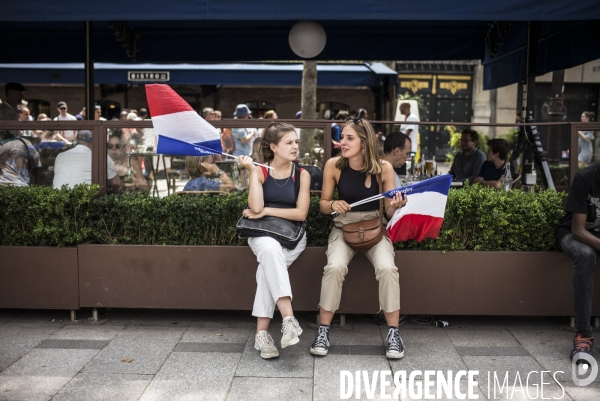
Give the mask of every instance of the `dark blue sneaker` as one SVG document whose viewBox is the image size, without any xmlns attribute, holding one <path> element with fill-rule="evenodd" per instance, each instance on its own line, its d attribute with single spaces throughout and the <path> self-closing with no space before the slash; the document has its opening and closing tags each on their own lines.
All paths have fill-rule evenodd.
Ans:
<svg viewBox="0 0 600 401">
<path fill-rule="evenodd" d="M 386 341 L 387 341 L 387 346 L 386 357 L 390 359 L 399 359 L 403 358 L 404 354 L 404 347 L 403 342 L 399 334 L 398 327 L 390 327 L 388 333 Z"/>
</svg>

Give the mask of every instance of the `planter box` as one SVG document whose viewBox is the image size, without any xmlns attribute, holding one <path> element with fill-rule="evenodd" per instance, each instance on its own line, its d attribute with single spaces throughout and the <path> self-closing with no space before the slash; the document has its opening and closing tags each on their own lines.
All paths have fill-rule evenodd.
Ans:
<svg viewBox="0 0 600 401">
<path fill-rule="evenodd" d="M 111 245 L 87 244 L 78 246 L 80 307 L 167 308 L 202 309 L 251 310 L 255 291 L 256 259 L 249 247 Z M 573 305 L 571 285 L 572 262 L 563 254 L 556 252 L 471 252 L 397 251 L 395 260 L 400 272 L 402 314 L 573 316 Z M 293 305 L 295 310 L 317 311 L 322 273 L 326 262 L 325 248 L 307 248 L 289 270 L 294 296 Z M 339 313 L 376 313 L 379 309 L 376 283 L 373 269 L 363 254 L 357 254 L 349 265 Z M 593 308 L 594 316 L 600 315 L 600 291 L 596 291 Z M 595 282 L 596 289 L 600 288 L 600 278 L 596 275 Z"/>
<path fill-rule="evenodd" d="M 79 308 L 78 263 L 76 247 L 61 248 L 41 247 L 22 247 L 2 246 L 0 250 L 1 254 L 0 261 L 0 308 L 55 309 L 62 309 L 75 310 Z"/>
</svg>

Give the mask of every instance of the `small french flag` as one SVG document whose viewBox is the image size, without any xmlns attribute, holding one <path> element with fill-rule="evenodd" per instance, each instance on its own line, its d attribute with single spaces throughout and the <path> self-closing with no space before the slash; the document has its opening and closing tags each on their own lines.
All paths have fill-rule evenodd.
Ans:
<svg viewBox="0 0 600 401">
<path fill-rule="evenodd" d="M 452 175 L 446 174 L 390 191 L 383 194 L 387 197 L 392 197 L 396 193 L 400 192 L 409 196 L 409 200 L 406 205 L 395 212 L 386 229 L 391 242 L 401 242 L 413 239 L 418 242 L 428 238 L 437 238 L 443 222 L 448 192 L 452 182 Z"/>
<path fill-rule="evenodd" d="M 161 154 L 192 156 L 204 156 L 217 153 L 222 153 L 222 148 L 219 131 L 205 120 L 182 98 L 169 86 L 164 84 L 147 84 L 146 89 L 148 104 L 155 132 L 158 136 L 158 143 L 156 153 Z"/>
</svg>

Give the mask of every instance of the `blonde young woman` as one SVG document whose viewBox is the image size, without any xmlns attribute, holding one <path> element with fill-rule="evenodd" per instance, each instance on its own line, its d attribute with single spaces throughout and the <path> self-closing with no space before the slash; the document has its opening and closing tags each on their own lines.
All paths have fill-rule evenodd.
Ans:
<svg viewBox="0 0 600 401">
<path fill-rule="evenodd" d="M 307 171 L 295 168 L 295 161 L 299 150 L 298 137 L 293 126 L 288 124 L 275 122 L 265 128 L 260 150 L 262 161 L 274 169 L 267 169 L 253 164 L 252 158 L 245 156 L 239 156 L 240 164 L 249 171 L 249 190 L 248 199 L 249 209 L 244 210 L 243 215 L 249 219 L 258 219 L 264 216 L 274 216 L 293 221 L 305 221 L 307 216 L 310 200 L 310 176 Z M 255 348 L 260 351 L 260 356 L 265 359 L 277 357 L 279 353 L 268 330 L 269 325 L 277 305 L 283 319 L 281 345 L 281 349 L 298 343 L 302 330 L 293 313 L 291 287 L 287 269 L 306 247 L 306 234 L 293 250 L 286 249 L 277 241 L 270 237 L 259 237 L 249 238 L 248 242 L 259 263 L 256 275 L 257 287 L 252 314 L 257 317 L 257 326 L 255 338 Z M 300 178 L 298 196 L 296 197 L 294 182 Z"/>
<path fill-rule="evenodd" d="M 351 119 L 343 126 L 340 140 L 341 156 L 329 159 L 325 165 L 320 209 L 323 214 L 339 213 L 334 219 L 334 226 L 329 237 L 327 252 L 327 262 L 322 280 L 320 300 L 320 324 L 310 351 L 314 355 L 324 356 L 328 354 L 330 324 L 336 311 L 339 307 L 344 279 L 348 271 L 347 267 L 356 252 L 345 241 L 340 226 L 347 224 L 379 217 L 379 201 L 374 201 L 351 208 L 349 204 L 380 193 L 379 184 L 381 178 L 383 191 L 395 189 L 395 174 L 392 165 L 379 158 L 377 137 L 370 123 L 363 119 Z M 384 313 L 388 326 L 386 357 L 393 359 L 403 358 L 404 347 L 398 331 L 400 304 L 400 294 L 398 270 L 394 261 L 394 249 L 388 237 L 384 235 L 381 241 L 364 253 L 375 269 L 375 275 L 379 285 L 379 304 Z M 392 199 L 384 199 L 384 212 L 389 219 L 396 210 L 406 204 L 408 198 L 397 195 Z M 338 199 L 332 198 L 337 187 Z"/>
</svg>

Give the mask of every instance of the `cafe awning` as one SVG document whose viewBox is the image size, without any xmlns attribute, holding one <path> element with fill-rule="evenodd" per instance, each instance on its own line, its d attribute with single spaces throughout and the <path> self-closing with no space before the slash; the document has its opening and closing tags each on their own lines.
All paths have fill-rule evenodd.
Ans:
<svg viewBox="0 0 600 401">
<path fill-rule="evenodd" d="M 95 63 L 95 83 L 100 84 L 141 84 L 151 82 L 160 82 L 173 84 L 220 85 L 251 86 L 301 86 L 303 65 L 298 63 L 277 64 L 273 63 L 183 64 L 162 64 L 140 63 L 133 64 Z M 318 86 L 348 86 L 385 87 L 395 84 L 397 72 L 380 63 L 364 63 L 360 64 L 318 64 Z M 82 83 L 84 78 L 84 63 L 52 63 L 30 64 L 17 63 L 19 64 L 0 64 L 0 76 L 5 81 L 16 81 L 31 84 L 73 84 Z"/>
<path fill-rule="evenodd" d="M 600 46 L 593 45 L 600 32 L 600 8 L 597 0 L 560 0 L 538 1 L 508 0 L 460 1 L 432 0 L 410 1 L 375 0 L 287 1 L 261 0 L 252 1 L 232 0 L 209 1 L 205 0 L 114 0 L 110 1 L 68 0 L 53 2 L 42 0 L 30 0 L 26 2 L 0 2 L 1 61 L 7 63 L 65 63 L 82 62 L 84 57 L 84 21 L 93 21 L 94 61 L 124 63 L 129 61 L 121 42 L 116 40 L 108 21 L 125 21 L 138 36 L 136 57 L 138 62 L 155 63 L 198 63 L 300 60 L 289 47 L 288 36 L 291 27 L 299 20 L 315 20 L 322 24 L 327 34 L 327 43 L 318 60 L 485 60 L 485 88 L 492 88 L 523 80 L 526 39 L 523 33 L 528 21 L 540 21 L 541 27 L 537 47 L 537 76 L 558 69 L 571 67 L 600 58 Z M 512 23 L 509 32 L 494 43 L 498 48 L 493 57 L 489 53 L 491 26 L 495 21 Z"/>
</svg>

